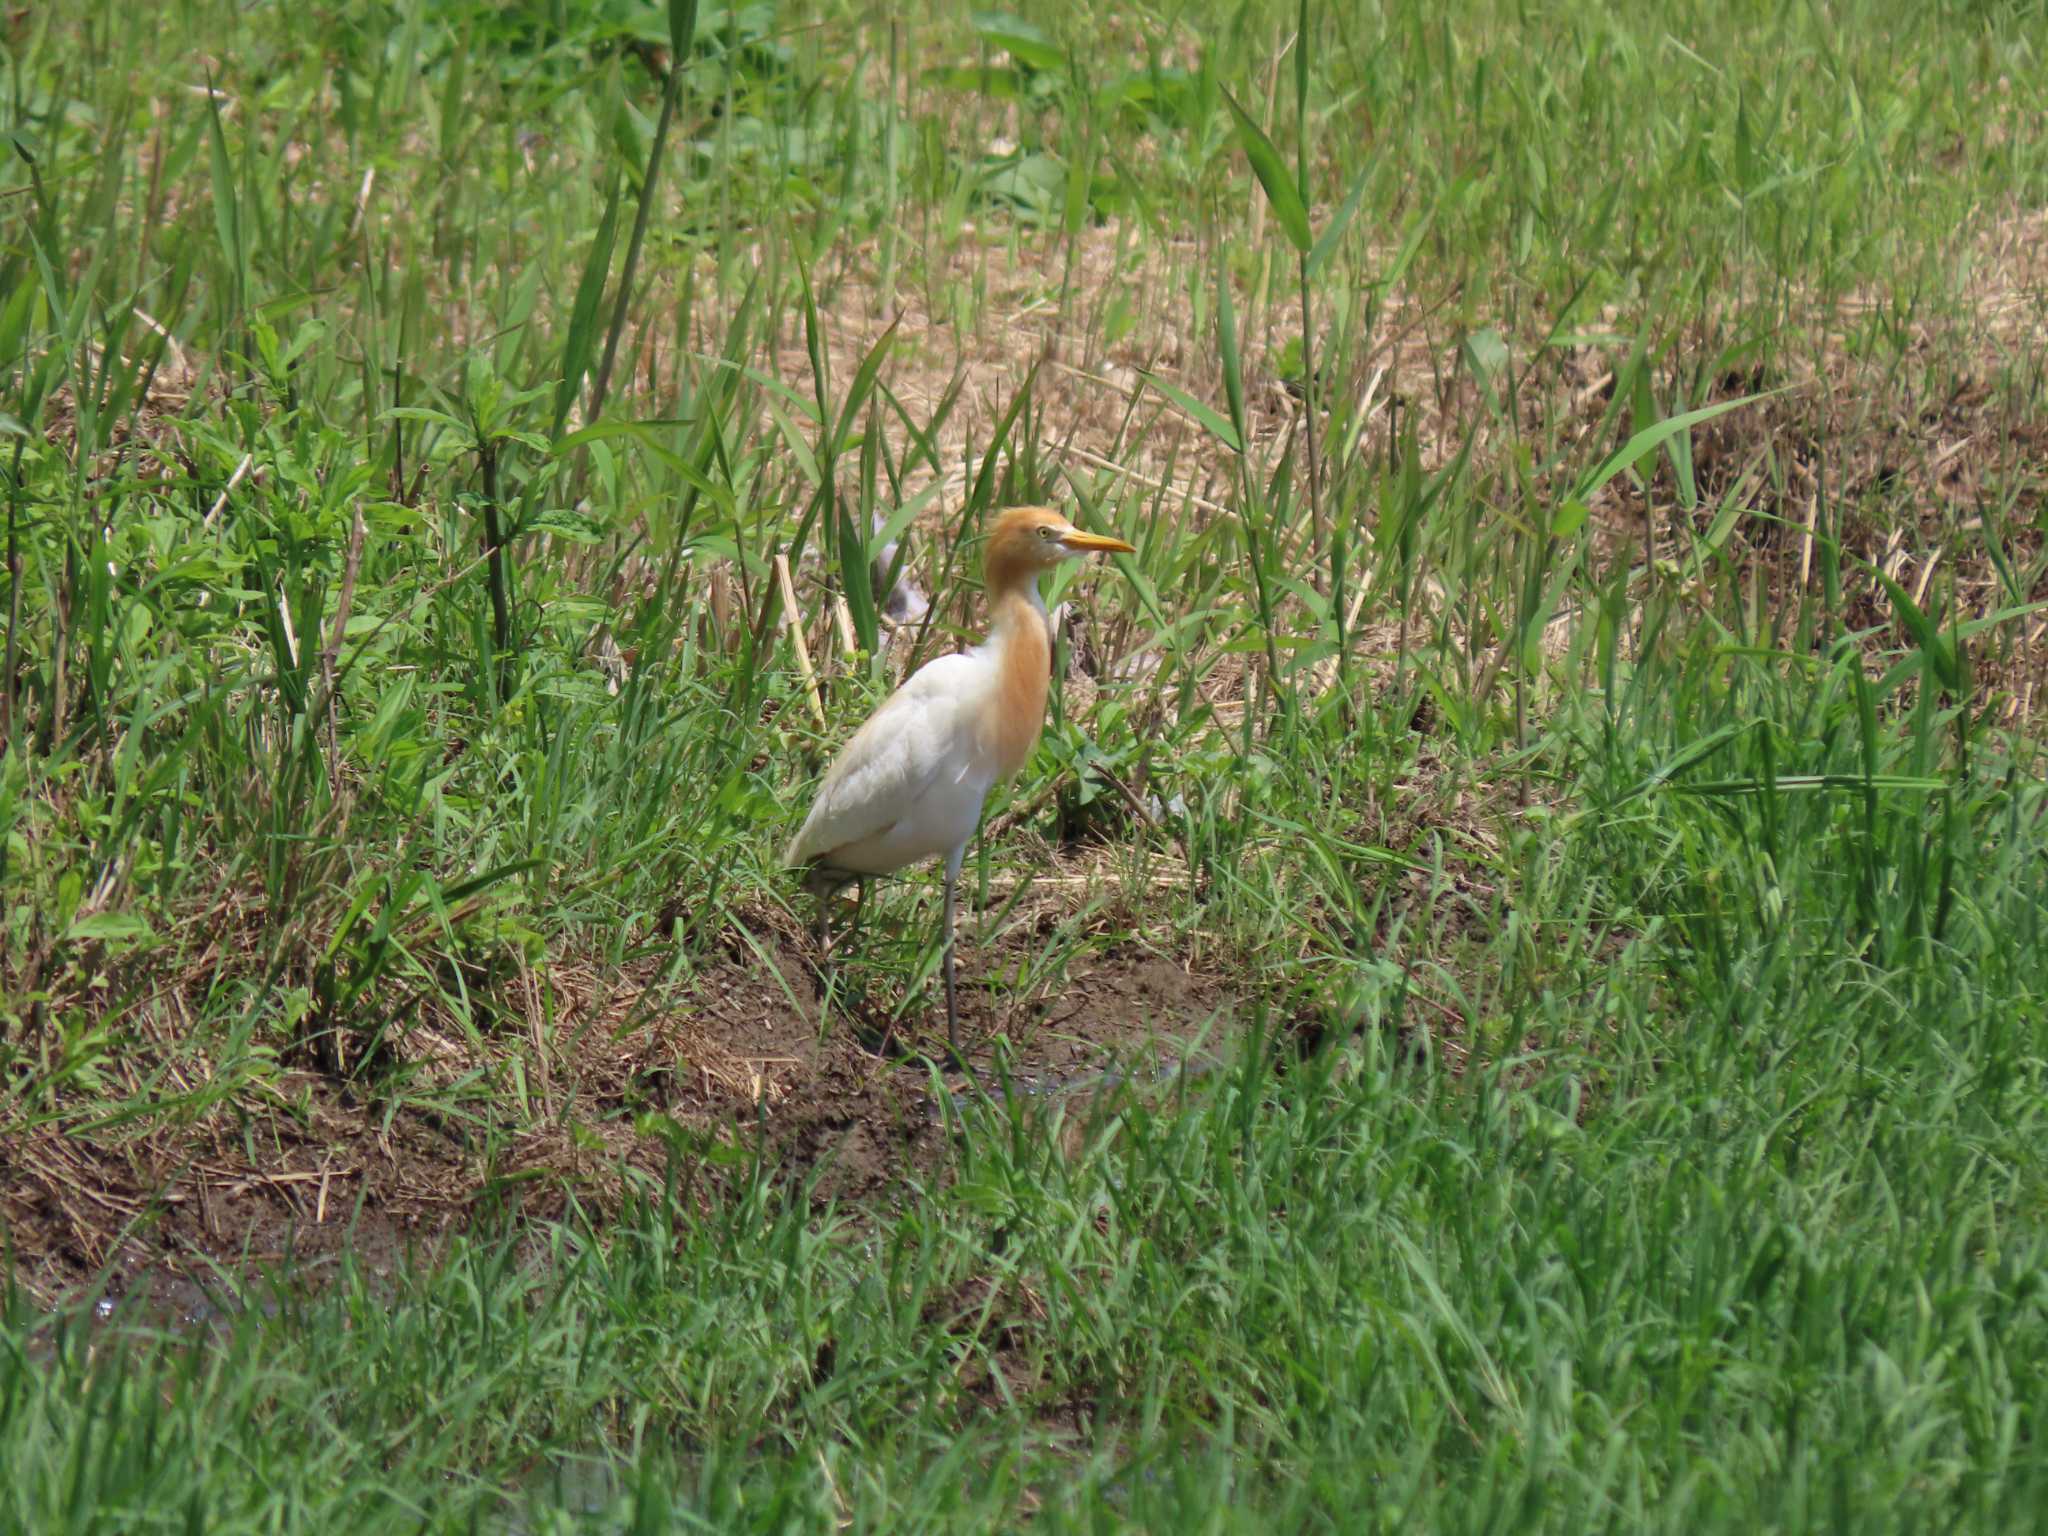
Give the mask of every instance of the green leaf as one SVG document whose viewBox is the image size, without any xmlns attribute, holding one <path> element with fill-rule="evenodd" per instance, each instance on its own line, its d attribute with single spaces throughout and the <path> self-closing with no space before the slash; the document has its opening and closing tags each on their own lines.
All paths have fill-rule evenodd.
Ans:
<svg viewBox="0 0 2048 1536">
<path fill-rule="evenodd" d="M 1241 145 L 1287 238 L 1298 252 L 1306 254 L 1312 251 L 1313 240 L 1303 193 L 1297 185 L 1278 151 L 1257 123 L 1226 90 L 1224 98 L 1235 118 Z"/>
<path fill-rule="evenodd" d="M 1471 334 L 1465 339 L 1465 350 L 1476 372 L 1487 378 L 1495 375 L 1509 362 L 1509 351 L 1498 329 L 1486 328 Z"/>
<path fill-rule="evenodd" d="M 1039 364 L 1035 362 L 1015 394 L 996 430 L 982 459 L 965 505 L 967 509 L 986 508 L 993 494 L 1000 456 L 1021 413 L 1032 396 Z"/>
<path fill-rule="evenodd" d="M 605 208 L 578 283 L 563 353 L 562 373 L 556 389 L 552 436 L 560 438 L 570 410 L 595 353 L 602 295 L 609 274 L 616 238 L 620 200 L 620 177 L 615 173 L 611 178 Z"/>
<path fill-rule="evenodd" d="M 1542 660 L 1541 637 L 1574 571 L 1573 563 L 1561 562 L 1548 585 L 1537 590 L 1524 615 L 1518 631 L 1517 650 L 1524 667 L 1533 674 L 1540 669 Z"/>
<path fill-rule="evenodd" d="M 1617 807 L 1661 787 L 1674 776 L 1713 755 L 1751 726 L 1749 721 L 1731 721 L 1684 749 L 1674 758 L 1618 797 L 1612 804 Z"/>
<path fill-rule="evenodd" d="M 404 406 L 387 408 L 379 414 L 381 419 L 413 420 L 443 426 L 467 437 L 471 431 L 470 424 L 442 411 L 433 408 Z"/>
<path fill-rule="evenodd" d="M 150 925 L 139 915 L 103 912 L 78 918 L 69 925 L 65 936 L 67 941 L 86 941 L 144 943 L 155 941 L 156 935 Z"/>
<path fill-rule="evenodd" d="M 1663 786 L 1670 793 L 1731 797 L 1766 793 L 1829 790 L 1884 790 L 1919 793 L 1944 793 L 1951 787 L 1942 780 L 1925 776 L 1840 774 L 1794 774 L 1773 777 L 1769 779 L 1753 778 L 1690 782 Z"/>
<path fill-rule="evenodd" d="M 240 206 L 231 162 L 222 128 L 218 95 L 213 91 L 209 75 L 208 86 L 210 170 L 217 240 L 223 256 L 239 283 L 243 265 Z M 237 300 L 244 297 L 238 290 Z"/>
<path fill-rule="evenodd" d="M 687 59 L 693 45 L 698 16 L 698 0 L 669 0 L 667 11 L 668 30 L 671 53 L 670 69 L 680 70 Z"/>
<path fill-rule="evenodd" d="M 1242 452 L 1242 444 L 1238 433 L 1231 423 L 1213 409 L 1148 370 L 1138 369 L 1139 375 L 1187 413 L 1232 451 Z"/>
<path fill-rule="evenodd" d="M 1378 281 L 1383 288 L 1391 289 L 1401 281 L 1417 253 L 1423 240 L 1433 223 L 1437 205 L 1432 205 L 1414 223 L 1406 235 L 1393 263 Z"/>
<path fill-rule="evenodd" d="M 781 403 L 772 397 L 764 395 L 761 402 L 782 435 L 784 443 L 808 484 L 815 488 L 822 484 L 823 478 L 817 459 L 805 434 Z"/>
<path fill-rule="evenodd" d="M 552 535 L 555 539 L 582 545 L 596 544 L 606 538 L 612 530 L 601 519 L 566 508 L 543 509 L 516 529 L 515 536 L 524 537 L 542 534 Z"/>
<path fill-rule="evenodd" d="M 827 460 L 836 460 L 848 442 L 853 422 L 873 391 L 883 362 L 887 357 L 901 318 L 900 313 L 876 341 L 858 366 L 853 380 L 842 402 L 838 423 L 827 449 Z"/>
<path fill-rule="evenodd" d="M 1734 410 L 1761 400 L 1781 391 L 1765 391 L 1690 411 L 1658 422 L 1638 432 L 1605 460 L 1576 487 L 1573 493 L 1578 499 L 1588 501 L 1601 487 L 1654 451 L 1675 435 Z"/>
<path fill-rule="evenodd" d="M 1068 190 L 1070 169 L 1050 154 L 1021 152 L 986 161 L 978 190 L 985 197 L 1011 205 L 1017 212 L 1037 222 L 1047 222 L 1063 203 Z"/>
<path fill-rule="evenodd" d="M 1055 72 L 1064 70 L 1067 58 L 1041 29 L 1017 16 L 995 12 L 978 12 L 970 15 L 970 25 L 982 41 L 1006 51 L 1021 64 L 1036 70 Z"/>
<path fill-rule="evenodd" d="M 1706 551 L 1711 553 L 1719 550 L 1732 530 L 1734 523 L 1744 510 L 1740 501 L 1732 495 L 1717 512 L 1702 542 Z M 1689 460 L 1685 472 L 1690 476 Z"/>
<path fill-rule="evenodd" d="M 633 420 L 608 418 L 562 436 L 553 445 L 551 454 L 558 459 L 587 444 L 628 438 L 653 454 L 666 466 L 676 470 L 685 467 L 682 458 L 664 443 L 654 429 L 661 427 L 674 427 L 679 423 L 661 419 Z"/>
<path fill-rule="evenodd" d="M 924 84 L 942 90 L 982 94 L 996 100 L 1015 101 L 1026 95 L 1027 77 L 1022 71 L 1013 68 L 993 66 L 939 66 L 925 71 L 920 78 Z"/>
<path fill-rule="evenodd" d="M 1901 620 L 1942 685 L 1952 691 L 1962 691 L 1962 671 L 1955 647 L 1901 585 L 1875 566 L 1863 561 L 1883 586 Z"/>
<path fill-rule="evenodd" d="M 846 603 L 857 643 L 861 649 L 872 653 L 879 645 L 879 617 L 874 584 L 875 578 L 861 522 L 858 503 L 852 497 L 839 497 L 837 501 L 838 516 L 837 545 L 840 561 L 840 584 Z"/>
<path fill-rule="evenodd" d="M 914 519 L 944 488 L 944 482 L 935 480 L 915 495 L 905 500 L 891 516 L 877 528 L 866 541 L 867 557 L 871 562 L 878 557 L 881 550 L 898 541 Z"/>
<path fill-rule="evenodd" d="M 2016 618 L 2030 615 L 2048 608 L 2048 599 L 2004 608 L 1979 618 L 1964 622 L 1957 627 L 1959 634 L 1966 638 Z"/>
<path fill-rule="evenodd" d="M 439 902 L 451 907 L 470 897 L 515 876 L 543 867 L 543 861 L 538 859 L 525 859 L 506 863 L 466 880 L 455 883 L 439 892 Z"/>
<path fill-rule="evenodd" d="M 647 145 L 653 128 L 649 119 L 635 108 L 631 101 L 621 94 L 610 118 L 612 141 L 626 174 L 633 178 L 636 190 L 644 185 L 644 171 L 649 159 Z"/>
<path fill-rule="evenodd" d="M 1217 315 L 1218 342 L 1232 434 L 1224 441 L 1236 451 L 1241 452 L 1248 435 L 1243 382 L 1242 360 L 1238 344 L 1228 269 L 1219 249 L 1217 269 L 1218 310 Z"/>
<path fill-rule="evenodd" d="M 1308 273 L 1310 277 L 1316 276 L 1334 253 L 1350 223 L 1357 213 L 1371 168 L 1369 164 L 1360 171 L 1344 201 L 1323 232 L 1316 240 L 1309 256 Z"/>
</svg>

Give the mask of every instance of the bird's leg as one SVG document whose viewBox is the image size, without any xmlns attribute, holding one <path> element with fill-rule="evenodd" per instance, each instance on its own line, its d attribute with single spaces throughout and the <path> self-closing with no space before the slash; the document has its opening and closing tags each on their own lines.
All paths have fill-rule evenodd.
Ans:
<svg viewBox="0 0 2048 1536">
<path fill-rule="evenodd" d="M 957 1060 L 961 1055 L 958 1036 L 958 1012 L 957 1008 L 954 927 L 956 902 L 955 891 L 955 878 L 949 870 L 946 880 L 945 901 L 943 967 L 949 1049 Z"/>
<path fill-rule="evenodd" d="M 834 975 L 830 918 L 831 905 L 843 883 L 836 883 L 821 873 L 814 873 L 810 887 L 817 899 L 818 909 L 816 924 L 817 960 L 817 974 L 822 996 L 829 996 Z"/>
<path fill-rule="evenodd" d="M 816 925 L 817 956 L 815 964 L 819 1009 L 819 1028 L 823 1028 L 832 1003 L 834 969 L 831 960 L 831 942 L 829 916 L 832 896 L 828 891 L 821 889 L 817 893 L 818 911 Z"/>
</svg>

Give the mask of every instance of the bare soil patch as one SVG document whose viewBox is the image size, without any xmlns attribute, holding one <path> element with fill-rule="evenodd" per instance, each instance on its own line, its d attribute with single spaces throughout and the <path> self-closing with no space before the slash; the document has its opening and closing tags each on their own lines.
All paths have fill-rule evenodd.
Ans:
<svg viewBox="0 0 2048 1536">
<path fill-rule="evenodd" d="M 943 1066 L 943 1019 L 921 1002 L 906 1010 L 895 1045 L 879 1049 L 885 997 L 821 1020 L 813 951 L 784 913 L 764 912 L 746 935 L 728 931 L 686 978 L 662 981 L 675 956 L 662 946 L 613 973 L 567 966 L 547 978 L 559 1022 L 545 1061 L 521 1028 L 455 1051 L 445 1029 L 426 1019 L 392 1041 L 408 1069 L 434 1080 L 479 1071 L 485 1090 L 438 1110 L 379 1084 L 374 1072 L 352 1081 L 317 1069 L 306 1050 L 289 1050 L 277 1075 L 193 1118 L 164 1114 L 98 1127 L 69 1105 L 43 1124 L 0 1126 L 0 1235 L 23 1285 L 45 1303 L 101 1280 L 111 1297 L 139 1292 L 176 1303 L 215 1265 L 317 1271 L 345 1250 L 376 1271 L 408 1263 L 444 1236 L 507 1206 L 534 1218 L 617 1212 L 635 1171 L 659 1179 L 675 1142 L 697 1200 L 709 1201 L 763 1159 L 775 1178 L 794 1184 L 815 1174 L 814 1199 L 870 1202 L 945 1164 L 961 1122 L 944 1103 L 972 1104 L 976 1090 L 963 1073 Z M 1228 1032 L 1232 997 L 1222 978 L 1112 931 L 1082 944 L 1058 980 L 1011 988 L 1021 961 L 1045 942 L 1040 922 L 1022 919 L 984 946 L 961 932 L 962 1028 L 986 1092 L 1005 1091 L 990 1067 L 1002 1036 L 1012 1092 L 1073 1095 L 1216 1048 Z M 543 1112 L 516 1124 L 507 1115 L 515 1061 Z"/>
</svg>

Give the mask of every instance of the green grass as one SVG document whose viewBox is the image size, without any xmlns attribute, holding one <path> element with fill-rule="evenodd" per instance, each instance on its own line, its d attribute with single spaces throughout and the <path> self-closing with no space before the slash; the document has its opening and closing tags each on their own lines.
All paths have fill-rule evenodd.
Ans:
<svg viewBox="0 0 2048 1536">
<path fill-rule="evenodd" d="M 22 1528 L 98 1528 L 145 1507 L 201 1528 L 449 1529 L 523 1507 L 539 1529 L 787 1529 L 850 1517 L 866 1528 L 983 1528 L 1033 1509 L 1050 1528 L 1343 1529 L 2025 1529 L 2042 1487 L 2041 1075 L 1993 1066 L 2013 1031 L 1966 1008 L 1890 1014 L 1888 1037 L 1864 1050 L 1793 1048 L 1834 996 L 1821 986 L 1747 1026 L 1674 1044 L 1655 1015 L 1624 1002 L 1603 1054 L 1551 1051 L 1539 1087 L 1398 1070 L 1372 1046 L 1275 1076 L 1252 1051 L 1213 1091 L 1096 1120 L 1078 1157 L 1056 1156 L 1036 1123 L 971 1143 L 956 1181 L 918 1192 L 880 1229 L 772 1197 L 758 1183 L 710 1217 L 681 1217 L 654 1192 L 599 1240 L 555 1232 L 536 1256 L 481 1238 L 382 1288 L 349 1271 L 320 1294 L 231 1319 L 216 1338 L 8 1319 L 0 1387 L 7 1517 Z"/>
<path fill-rule="evenodd" d="M 460 1129 L 485 1163 L 526 1135 L 633 1123 L 579 1084 L 566 977 L 689 987 L 796 895 L 773 861 L 819 760 L 897 674 L 869 567 L 875 516 L 915 518 L 933 652 L 975 622 L 973 531 L 1001 504 L 1056 498 L 1140 551 L 1071 585 L 1107 658 L 1150 652 L 1142 680 L 1066 690 L 976 877 L 1032 869 L 1054 824 L 1106 835 L 1098 925 L 1224 970 L 1250 1031 L 1213 1077 L 1057 1112 L 984 1107 L 944 1168 L 880 1206 L 833 1208 L 770 1166 L 700 1169 L 708 1142 L 681 1134 L 673 1186 L 626 1169 L 627 1206 L 477 1231 L 391 1277 L 354 1265 L 196 1330 L 11 1303 L 0 1325 L 0 1529 L 906 1529 L 2024 1529 L 2048 1500 L 2048 1125 L 2048 817 L 2039 728 L 2048 550 L 2040 241 L 2048 192 L 2048 13 L 2029 3 L 1417 8 L 1032 6 L 1024 16 L 706 7 L 665 96 L 676 15 L 654 5 L 233 7 L 193 0 L 140 29 L 80 4 L 32 7 L 0 39 L 11 147 L 0 172 L 0 488 L 6 500 L 0 785 L 0 1164 L 52 1139 L 111 1169 L 151 1149 L 261 1145 L 304 1078 Z M 829 724 L 818 727 L 780 619 L 775 556 L 794 564 Z M 874 964 L 916 1018 L 930 953 L 902 945 Z M 1038 958 L 1049 975 L 1103 935 L 1065 924 Z M 1121 787 L 1186 807 L 1156 829 L 1127 817 Z M 832 640 L 825 595 L 843 596 L 858 655 Z"/>
</svg>

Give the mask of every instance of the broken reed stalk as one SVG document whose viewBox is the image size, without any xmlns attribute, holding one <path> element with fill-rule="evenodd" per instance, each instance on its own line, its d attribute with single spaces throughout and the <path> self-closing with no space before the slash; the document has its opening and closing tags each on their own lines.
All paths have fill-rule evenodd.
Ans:
<svg viewBox="0 0 2048 1536">
<path fill-rule="evenodd" d="M 789 630 L 799 671 L 815 721 L 822 728 L 826 723 L 820 692 L 804 631 L 804 626 L 796 600 L 790 567 L 786 552 L 778 551 L 774 557 L 774 568 L 783 606 L 789 617 Z"/>
</svg>

